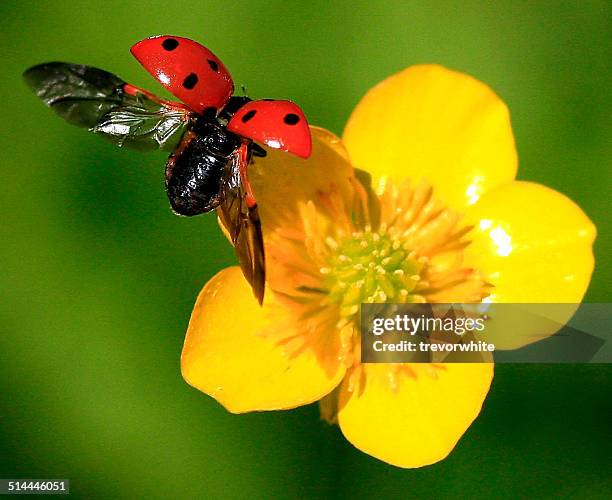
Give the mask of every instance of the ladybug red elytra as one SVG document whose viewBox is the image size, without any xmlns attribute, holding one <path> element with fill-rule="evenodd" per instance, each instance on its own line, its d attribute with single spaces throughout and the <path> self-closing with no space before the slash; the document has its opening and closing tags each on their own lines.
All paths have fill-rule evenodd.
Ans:
<svg viewBox="0 0 612 500">
<path fill-rule="evenodd" d="M 165 177 L 166 191 L 173 210 L 180 215 L 191 216 L 215 210 L 231 237 L 243 272 L 259 302 L 263 301 L 265 282 L 265 263 L 262 231 L 255 197 L 248 182 L 247 168 L 253 157 L 266 155 L 266 151 L 253 141 L 258 141 L 270 147 L 308 158 L 311 152 L 311 136 L 307 121 L 301 109 L 291 101 L 266 99 L 253 101 L 246 96 L 233 96 L 234 84 L 225 66 L 209 49 L 190 39 L 176 36 L 155 36 L 136 43 L 131 49 L 132 54 L 159 82 L 184 103 L 164 100 L 147 91 L 131 85 L 111 73 L 89 66 L 58 62 L 40 64 L 24 71 L 24 80 L 42 100 L 58 114 L 71 123 L 107 137 L 118 145 L 143 150 L 159 149 L 171 152 L 166 164 Z"/>
</svg>

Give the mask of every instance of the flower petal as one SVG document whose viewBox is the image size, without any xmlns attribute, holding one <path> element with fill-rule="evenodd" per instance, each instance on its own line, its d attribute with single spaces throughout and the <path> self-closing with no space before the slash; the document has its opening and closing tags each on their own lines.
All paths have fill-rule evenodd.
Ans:
<svg viewBox="0 0 612 500">
<path fill-rule="evenodd" d="M 507 303 L 580 303 L 587 289 L 594 266 L 592 247 L 596 234 L 596 228 L 585 213 L 573 202 L 561 193 L 535 183 L 516 181 L 491 191 L 466 212 L 467 222 L 475 227 L 470 235 L 473 242 L 465 249 L 465 264 L 479 270 L 487 281 L 495 286 L 490 297 L 492 302 Z M 547 331 L 531 331 L 531 326 L 542 328 L 525 318 L 524 324 L 514 323 L 512 327 L 505 328 L 506 335 L 496 339 L 496 348 L 514 348 L 526 344 L 529 337 L 553 334 L 571 315 L 572 309 L 558 308 L 564 317 L 556 317 L 557 326 Z M 508 336 L 512 332 L 520 332 L 520 336 Z"/>
<path fill-rule="evenodd" d="M 355 167 L 367 170 L 376 178 L 387 176 L 398 182 L 406 178 L 418 179 L 425 178 L 435 189 L 436 196 L 454 208 L 460 208 L 472 204 L 485 192 L 496 186 L 514 180 L 517 168 L 517 156 L 507 107 L 488 86 L 464 74 L 435 65 L 420 65 L 411 67 L 385 80 L 370 90 L 362 99 L 353 112 L 344 130 L 343 139 Z"/>
<path fill-rule="evenodd" d="M 493 365 L 488 363 L 437 365 L 412 365 L 413 376 L 402 375 L 393 391 L 385 375 L 389 367 L 380 365 L 365 365 L 367 379 L 362 393 L 349 392 L 346 381 L 341 387 L 338 418 L 341 429 L 347 439 L 359 449 L 381 460 L 400 467 L 411 468 L 432 464 L 446 457 L 479 413 L 493 377 Z"/>
<path fill-rule="evenodd" d="M 354 176 L 352 167 L 348 159 L 348 155 L 340 139 L 332 133 L 322 128 L 311 127 L 313 150 L 309 159 L 305 160 L 278 150 L 267 149 L 267 157 L 262 161 L 255 160 L 249 168 L 249 177 L 257 201 L 264 234 L 274 231 L 280 226 L 292 225 L 299 214 L 299 207 L 310 200 L 318 200 L 318 192 L 328 192 L 333 189 L 339 191 L 348 202 L 352 199 Z"/>
<path fill-rule="evenodd" d="M 289 356 L 273 335 L 267 335 L 267 330 L 274 326 L 273 309 L 274 301 L 272 293 L 263 308 L 259 306 L 238 267 L 231 267 L 220 272 L 207 283 L 199 295 L 191 317 L 181 357 L 181 366 L 184 379 L 191 385 L 213 397 L 231 412 L 238 413 L 256 410 L 268 410 L 292 408 L 318 400 L 338 385 L 344 373 L 344 368 L 339 362 L 332 371 L 329 366 L 323 367 L 312 350 L 304 350 L 294 357 Z M 292 331 L 284 331 L 283 335 L 291 335 Z"/>
</svg>

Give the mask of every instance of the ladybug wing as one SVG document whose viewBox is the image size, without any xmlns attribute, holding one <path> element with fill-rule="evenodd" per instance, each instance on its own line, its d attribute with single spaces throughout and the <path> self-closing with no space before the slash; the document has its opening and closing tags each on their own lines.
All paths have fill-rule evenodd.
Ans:
<svg viewBox="0 0 612 500">
<path fill-rule="evenodd" d="M 25 71 L 23 75 L 25 81 L 43 102 L 69 123 L 86 128 L 95 133 L 103 135 L 118 145 L 144 150 L 160 149 L 170 151 L 176 147 L 187 127 L 191 112 L 178 103 L 167 103 L 144 91 L 125 83 L 122 79 L 108 72 L 88 66 L 57 62 L 52 62 L 35 66 Z"/>
<path fill-rule="evenodd" d="M 241 269 L 245 277 L 252 287 L 254 295 L 261 305 L 263 301 L 265 286 L 265 257 L 262 230 L 256 203 L 252 197 L 246 176 L 246 171 L 250 160 L 247 145 L 243 144 L 229 160 L 223 185 L 222 202 L 216 210 L 220 221 L 227 231 L 237 254 Z"/>
<path fill-rule="evenodd" d="M 131 91 L 136 90 L 133 95 L 125 95 L 122 104 L 110 111 L 101 118 L 91 130 L 95 133 L 103 135 L 119 146 L 126 146 L 133 149 L 146 150 L 158 149 L 171 152 L 175 150 L 188 127 L 192 113 L 177 103 L 173 104 L 151 99 L 148 94 L 130 86 L 126 85 Z"/>
<path fill-rule="evenodd" d="M 233 93 L 234 87 L 233 81 L 228 71 L 219 58 L 207 48 L 198 43 L 186 38 L 174 36 L 156 36 L 141 41 L 132 46 L 131 52 L 147 71 L 175 96 L 181 100 L 197 113 L 215 116 L 227 103 Z"/>
<path fill-rule="evenodd" d="M 227 129 L 241 136 L 261 142 L 272 148 L 278 149 L 292 153 L 303 158 L 307 158 L 311 155 L 312 143 L 310 131 L 305 115 L 299 107 L 289 100 L 257 100 L 248 102 L 237 111 L 227 125 Z"/>
</svg>

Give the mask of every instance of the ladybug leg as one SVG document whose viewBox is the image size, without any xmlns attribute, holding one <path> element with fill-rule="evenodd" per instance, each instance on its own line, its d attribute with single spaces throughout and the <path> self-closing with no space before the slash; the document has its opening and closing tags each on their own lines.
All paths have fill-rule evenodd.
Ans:
<svg viewBox="0 0 612 500">
<path fill-rule="evenodd" d="M 245 191 L 245 199 L 247 206 L 251 209 L 257 205 L 257 202 L 254 196 L 252 188 L 248 179 L 248 166 L 250 162 L 250 156 L 249 141 L 243 141 L 235 153 L 238 157 L 240 176 L 242 185 Z"/>
<path fill-rule="evenodd" d="M 267 152 L 261 147 L 255 143 L 251 143 L 251 151 L 253 156 L 262 158 L 267 156 Z"/>
</svg>

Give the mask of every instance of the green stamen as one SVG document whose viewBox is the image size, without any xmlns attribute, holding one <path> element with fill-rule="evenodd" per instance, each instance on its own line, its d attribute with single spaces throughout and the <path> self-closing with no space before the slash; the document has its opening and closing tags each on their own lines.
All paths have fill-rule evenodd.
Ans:
<svg viewBox="0 0 612 500">
<path fill-rule="evenodd" d="M 340 305 L 344 316 L 355 310 L 354 306 L 362 303 L 385 302 L 419 302 L 420 296 L 414 292 L 420 278 L 420 274 L 425 264 L 423 259 L 417 259 L 414 253 L 405 248 L 402 235 L 391 229 L 382 228 L 380 232 L 373 232 L 369 229 L 339 238 L 328 243 L 335 251 L 328 264 L 322 272 L 332 300 Z"/>
</svg>

